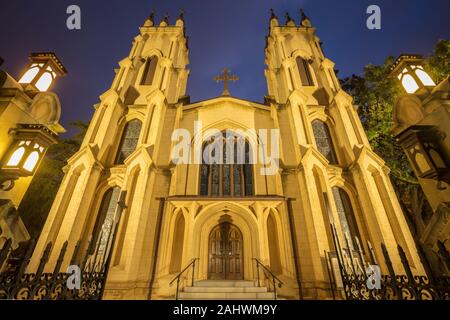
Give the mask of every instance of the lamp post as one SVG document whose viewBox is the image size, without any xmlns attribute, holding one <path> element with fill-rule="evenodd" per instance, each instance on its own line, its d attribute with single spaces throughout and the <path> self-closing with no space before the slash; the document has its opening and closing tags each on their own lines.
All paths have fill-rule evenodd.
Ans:
<svg viewBox="0 0 450 320">
<path fill-rule="evenodd" d="M 418 217 L 425 227 L 418 236 L 418 240 L 425 252 L 434 274 L 449 273 L 448 259 L 441 259 L 444 246 L 448 252 L 450 245 L 450 196 L 450 85 L 448 77 L 437 85 L 426 71 L 424 67 L 423 58 L 418 55 L 403 54 L 397 59 L 391 68 L 391 76 L 400 82 L 405 92 L 397 101 L 393 109 L 393 125 L 392 132 L 398 143 L 403 149 L 425 195 L 433 210 L 433 216 L 427 221 Z"/>
<path fill-rule="evenodd" d="M 29 187 L 32 179 L 44 157 L 49 146 L 56 143 L 58 134 L 66 131 L 59 123 L 61 111 L 61 106 L 57 95 L 51 91 L 58 77 L 64 76 L 67 72 L 54 52 L 43 52 L 30 54 L 30 62 L 18 81 L 4 70 L 0 70 L 0 213 L 0 237 L 11 238 L 13 248 L 17 247 L 19 243 L 29 239 L 29 233 L 17 209 Z"/>
</svg>

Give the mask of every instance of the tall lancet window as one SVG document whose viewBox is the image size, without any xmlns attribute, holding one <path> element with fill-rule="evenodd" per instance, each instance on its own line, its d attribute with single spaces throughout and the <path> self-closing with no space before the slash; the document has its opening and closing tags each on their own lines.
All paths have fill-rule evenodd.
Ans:
<svg viewBox="0 0 450 320">
<path fill-rule="evenodd" d="M 202 163 L 200 169 L 200 195 L 209 196 L 240 197 L 254 195 L 252 157 L 252 150 L 249 143 L 244 137 L 228 132 L 228 137 L 225 132 L 220 136 L 212 139 L 204 144 L 202 152 Z"/>
<path fill-rule="evenodd" d="M 315 120 L 312 122 L 312 126 L 317 148 L 320 153 L 326 157 L 331 164 L 337 164 L 337 160 L 332 141 L 328 126 L 323 122 L 319 120 Z"/>
<path fill-rule="evenodd" d="M 356 237 L 361 241 L 360 235 L 358 231 L 357 225 L 354 213 L 348 194 L 342 189 L 337 187 L 333 187 L 332 190 L 341 228 L 343 235 L 348 238 L 351 249 L 357 249 L 356 245 L 355 238 Z"/>
<path fill-rule="evenodd" d="M 106 251 L 108 245 L 109 239 L 111 239 L 113 235 L 112 234 L 117 210 L 120 191 L 120 187 L 114 187 L 109 189 L 104 193 L 99 209 L 93 231 L 89 251 L 92 255 L 95 251 L 100 254 Z"/>
<path fill-rule="evenodd" d="M 297 57 L 296 60 L 299 73 L 302 85 L 303 86 L 313 86 L 314 84 L 312 76 L 310 67 L 308 61 L 300 57 Z"/>
<path fill-rule="evenodd" d="M 141 85 L 152 85 L 155 75 L 158 62 L 158 58 L 155 56 L 153 56 L 147 59 L 143 75 L 141 82 Z"/>
<path fill-rule="evenodd" d="M 120 144 L 116 158 L 115 164 L 123 164 L 125 159 L 136 149 L 138 142 L 142 125 L 141 121 L 137 119 L 133 119 L 127 123 L 123 132 Z"/>
</svg>

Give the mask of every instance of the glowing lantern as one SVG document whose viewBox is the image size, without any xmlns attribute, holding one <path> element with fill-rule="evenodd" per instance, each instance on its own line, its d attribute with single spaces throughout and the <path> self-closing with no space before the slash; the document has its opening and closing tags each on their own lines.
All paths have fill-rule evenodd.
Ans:
<svg viewBox="0 0 450 320">
<path fill-rule="evenodd" d="M 391 76 L 395 76 L 401 83 L 406 92 L 410 94 L 419 93 L 421 89 L 426 89 L 437 86 L 428 74 L 424 69 L 422 64 L 423 62 L 423 57 L 416 55 L 401 55 L 395 62 L 391 68 Z"/>
<path fill-rule="evenodd" d="M 33 86 L 30 88 L 35 88 L 41 92 L 46 91 L 51 87 L 57 77 L 63 76 L 67 74 L 67 71 L 61 63 L 55 54 L 50 52 L 44 53 L 32 53 L 30 56 L 31 63 L 26 71 L 18 82 L 24 85 Z"/>
<path fill-rule="evenodd" d="M 47 149 L 51 145 L 57 142 L 56 135 L 49 129 L 43 125 L 25 124 L 19 124 L 17 128 L 13 130 L 14 135 L 14 139 L 9 149 L 5 154 L 0 171 L 0 179 L 1 189 L 6 190 L 10 190 L 14 185 L 14 180 L 15 180 L 21 177 L 32 176 L 35 172 Z"/>
</svg>

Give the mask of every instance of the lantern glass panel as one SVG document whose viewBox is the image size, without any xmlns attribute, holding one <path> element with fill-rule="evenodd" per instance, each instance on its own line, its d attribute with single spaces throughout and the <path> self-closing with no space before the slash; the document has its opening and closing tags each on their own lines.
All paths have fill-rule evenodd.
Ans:
<svg viewBox="0 0 450 320">
<path fill-rule="evenodd" d="M 416 82 L 412 76 L 408 74 L 407 74 L 403 76 L 402 80 L 402 84 L 405 89 L 407 92 L 408 93 L 415 93 L 419 88 L 418 84 Z"/>
<path fill-rule="evenodd" d="M 19 83 L 25 83 L 23 84 L 31 83 L 34 78 L 35 78 L 38 73 L 40 69 L 40 68 L 36 66 L 37 67 L 30 68 L 22 77 L 19 81 Z"/>
<path fill-rule="evenodd" d="M 42 74 L 42 75 L 36 83 L 35 86 L 42 92 L 47 90 L 50 86 L 53 80 L 53 77 L 51 73 L 50 72 L 46 72 Z"/>
<path fill-rule="evenodd" d="M 31 172 L 35 167 L 39 159 L 39 154 L 37 151 L 33 151 L 28 157 L 25 162 L 23 166 L 24 169 Z"/>
<path fill-rule="evenodd" d="M 420 69 L 416 69 L 415 72 L 417 76 L 423 84 L 425 86 L 435 86 L 435 84 L 433 80 L 431 78 L 424 70 Z"/>
<path fill-rule="evenodd" d="M 18 149 L 14 151 L 14 152 L 11 156 L 8 162 L 7 161 L 7 166 L 17 166 L 21 160 L 25 152 L 25 148 L 23 147 L 19 147 Z"/>
</svg>

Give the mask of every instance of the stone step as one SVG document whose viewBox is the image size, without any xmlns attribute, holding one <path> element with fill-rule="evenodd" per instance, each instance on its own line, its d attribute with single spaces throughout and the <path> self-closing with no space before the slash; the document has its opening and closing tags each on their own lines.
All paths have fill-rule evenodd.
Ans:
<svg viewBox="0 0 450 320">
<path fill-rule="evenodd" d="M 237 280 L 200 280 L 194 282 L 194 286 L 197 287 L 253 287 L 255 286 L 255 282 L 253 281 Z"/>
<path fill-rule="evenodd" d="M 179 298 L 185 300 L 246 300 L 273 300 L 275 295 L 271 292 L 180 292 Z"/>
<path fill-rule="evenodd" d="M 242 287 L 214 286 L 216 287 L 210 286 L 195 286 L 193 287 L 186 287 L 184 288 L 184 292 L 194 292 L 215 293 L 225 293 L 229 292 L 242 293 L 262 293 L 267 292 L 267 288 L 265 287 Z"/>
</svg>

